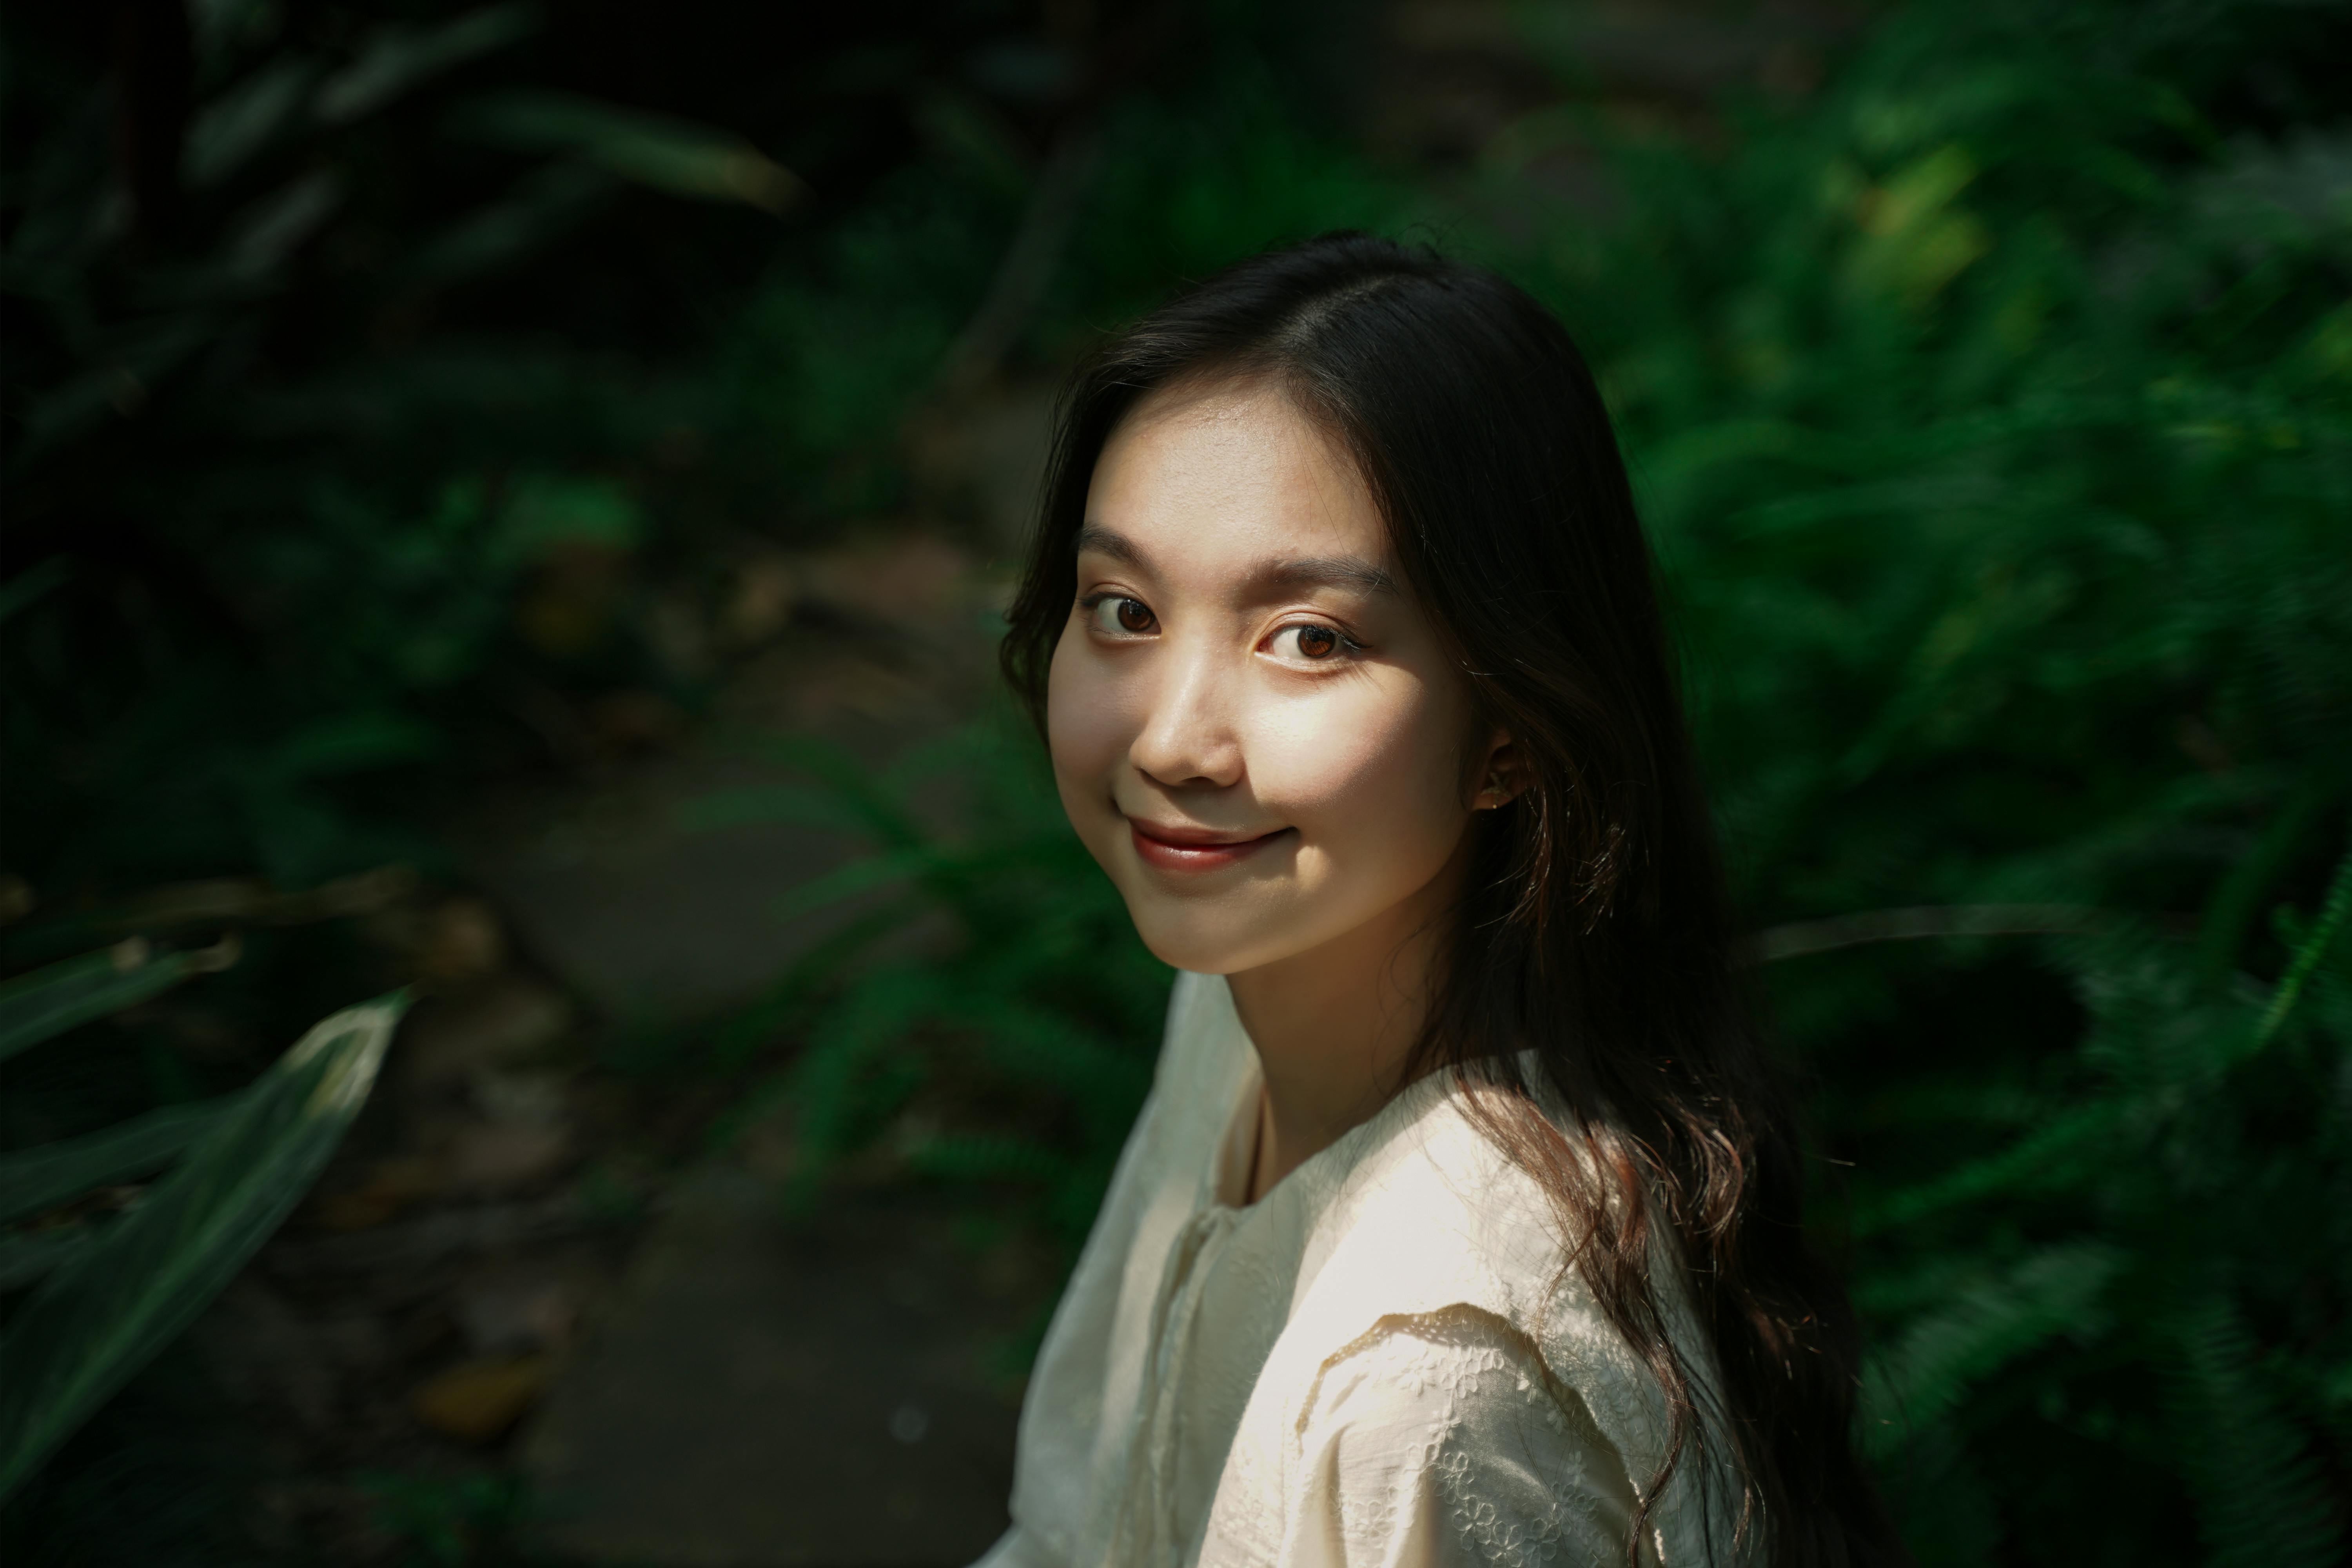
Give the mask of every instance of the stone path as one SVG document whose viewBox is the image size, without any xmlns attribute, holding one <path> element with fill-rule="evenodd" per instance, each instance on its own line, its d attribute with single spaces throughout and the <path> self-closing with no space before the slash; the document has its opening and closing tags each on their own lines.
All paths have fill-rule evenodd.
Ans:
<svg viewBox="0 0 2352 1568">
<path fill-rule="evenodd" d="M 677 750 L 604 766 L 566 779 L 512 785 L 479 802 L 447 836 L 470 878 L 492 896 L 530 954 L 586 996 L 608 1022 L 629 1027 L 721 1016 L 749 999 L 840 917 L 823 914 L 780 920 L 776 905 L 792 888 L 834 868 L 865 847 L 823 827 L 782 819 L 700 827 L 689 821 L 696 804 L 724 793 L 809 782 L 762 750 L 782 736 L 815 737 L 876 761 L 937 736 L 977 712 L 993 689 L 992 598 L 1003 590 L 971 556 L 919 534 L 779 565 L 794 577 L 803 625 L 787 627 L 730 675 L 712 711 Z"/>
<path fill-rule="evenodd" d="M 997 1266 L 955 1238 L 953 1219 L 919 1194 L 877 1194 L 836 1203 L 805 1224 L 787 1224 L 778 1212 L 775 1184 L 739 1167 L 713 1167 L 688 1185 L 640 1254 L 592 1342 L 554 1389 L 523 1443 L 524 1468 L 547 1519 L 542 1542 L 566 1556 L 598 1563 L 661 1563 L 667 1568 L 907 1568 L 969 1563 L 1004 1529 L 1018 1388 L 1005 1374 L 1040 1299 L 1035 1274 Z"/>
<path fill-rule="evenodd" d="M 940 1195 L 901 1185 L 826 1197 L 820 1212 L 791 1223 L 779 1206 L 789 1160 L 759 1130 L 672 1185 L 618 1287 L 598 1297 L 516 1442 L 541 1549 L 563 1562 L 689 1568 L 950 1568 L 974 1558 L 1004 1529 L 1024 1332 L 1036 1328 L 1055 1284 L 1051 1264 L 960 1238 L 963 1220 Z M 729 1014 L 778 974 L 841 914 L 777 918 L 781 896 L 864 850 L 843 834 L 785 820 L 698 830 L 684 821 L 693 804 L 724 791 L 808 782 L 761 751 L 766 738 L 813 735 L 877 761 L 942 733 L 980 709 L 992 677 L 991 602 L 1001 589 L 970 554 L 915 534 L 761 565 L 795 604 L 786 624 L 731 673 L 715 710 L 677 749 L 492 798 L 451 834 L 469 869 L 531 956 L 586 998 L 609 1025 L 658 1036 Z"/>
</svg>

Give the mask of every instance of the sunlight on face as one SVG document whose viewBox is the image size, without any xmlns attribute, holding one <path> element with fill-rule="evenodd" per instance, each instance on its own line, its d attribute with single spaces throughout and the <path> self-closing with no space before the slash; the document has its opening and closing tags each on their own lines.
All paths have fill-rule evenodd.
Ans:
<svg viewBox="0 0 2352 1568">
<path fill-rule="evenodd" d="M 1146 400 L 1112 435 L 1093 474 L 1077 563 L 1076 598 L 1051 666 L 1047 722 L 1059 793 L 1076 829 L 1120 890 L 1147 946 L 1182 969 L 1231 975 L 1300 955 L 1395 911 L 1432 888 L 1461 842 L 1473 808 L 1465 771 L 1471 724 L 1468 690 L 1396 572 L 1378 509 L 1352 465 L 1276 391 L 1230 387 L 1162 393 Z"/>
</svg>

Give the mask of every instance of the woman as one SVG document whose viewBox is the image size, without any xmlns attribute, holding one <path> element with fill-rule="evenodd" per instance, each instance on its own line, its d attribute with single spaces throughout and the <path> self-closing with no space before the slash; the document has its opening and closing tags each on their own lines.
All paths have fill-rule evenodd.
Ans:
<svg viewBox="0 0 2352 1568">
<path fill-rule="evenodd" d="M 1849 1446 L 1856 1357 L 1844 1300 L 1801 1243 L 1799 1153 L 1733 973 L 1721 882 L 1629 486 L 1593 380 L 1559 323 L 1495 276 L 1363 235 L 1339 234 L 1240 263 L 1130 328 L 1080 372 L 1066 401 L 1039 531 L 1005 644 L 1006 670 L 1044 726 L 1069 819 L 1123 895 L 1144 942 L 1181 973 L 1153 1089 L 1041 1353 L 1024 1412 L 1011 1529 L 985 1565 L 1849 1563 L 1900 1557 Z"/>
</svg>

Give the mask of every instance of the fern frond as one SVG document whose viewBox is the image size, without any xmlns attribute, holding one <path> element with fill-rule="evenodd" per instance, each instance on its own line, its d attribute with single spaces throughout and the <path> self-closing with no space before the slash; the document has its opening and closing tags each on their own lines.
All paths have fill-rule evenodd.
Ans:
<svg viewBox="0 0 2352 1568">
<path fill-rule="evenodd" d="M 2124 1265 L 2124 1254 L 2111 1244 L 2086 1241 L 2045 1248 L 1997 1277 L 1986 1278 L 1958 1291 L 1949 1303 L 1913 1324 L 1887 1353 L 1874 1360 L 1865 1375 L 1864 1432 L 1866 1447 L 1882 1456 L 1902 1448 L 1918 1432 L 1941 1421 L 1974 1384 L 2056 1336 L 2093 1338 L 2105 1326 L 2105 1293 Z"/>
<path fill-rule="evenodd" d="M 2304 989 L 2352 911 L 2352 853 L 2347 853 L 2338 863 L 2316 922 L 2295 953 L 2256 1030 L 2256 1047 L 2274 1037 L 2293 1011 Z"/>
<path fill-rule="evenodd" d="M 2063 1188 L 2106 1158 L 2126 1124 L 2130 1108 L 2120 1103 L 2100 1102 L 2056 1120 L 2003 1152 L 1969 1164 L 1935 1179 L 1854 1206 L 1850 1226 L 1856 1237 L 1867 1237 L 1907 1226 L 1953 1209 L 1992 1199 Z"/>
<path fill-rule="evenodd" d="M 2256 1373 L 2258 1348 L 2228 1295 L 2216 1289 L 2179 1310 L 2170 1328 L 2178 1360 L 2171 1372 L 2177 1434 L 2175 1450 L 2184 1464 L 2205 1541 L 2216 1568 L 2331 1568 L 2350 1545 L 2304 1439 L 2277 1411 Z"/>
</svg>

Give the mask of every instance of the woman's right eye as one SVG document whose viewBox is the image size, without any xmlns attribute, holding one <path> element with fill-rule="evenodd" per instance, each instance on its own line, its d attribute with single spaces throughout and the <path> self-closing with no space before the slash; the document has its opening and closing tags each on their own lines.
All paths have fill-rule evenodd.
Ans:
<svg viewBox="0 0 2352 1568">
<path fill-rule="evenodd" d="M 1092 604 L 1090 610 L 1093 628 L 1106 636 L 1126 637 L 1148 635 L 1157 629 L 1156 618 L 1148 605 L 1134 598 L 1117 595 L 1105 595 Z"/>
</svg>

